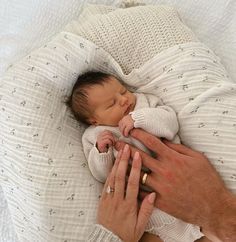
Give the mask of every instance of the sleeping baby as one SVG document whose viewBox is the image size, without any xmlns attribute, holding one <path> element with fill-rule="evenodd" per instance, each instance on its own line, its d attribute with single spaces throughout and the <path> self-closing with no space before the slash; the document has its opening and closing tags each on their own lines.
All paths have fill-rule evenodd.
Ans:
<svg viewBox="0 0 236 242">
<path fill-rule="evenodd" d="M 82 141 L 85 155 L 88 161 L 89 168 L 94 178 L 100 182 L 104 183 L 113 165 L 116 155 L 116 151 L 114 147 L 116 140 L 121 140 L 137 147 L 150 154 L 150 151 L 141 143 L 130 136 L 129 133 L 133 128 L 141 128 L 156 136 L 170 140 L 174 142 L 180 142 L 177 135 L 178 129 L 178 123 L 175 111 L 171 108 L 162 104 L 161 100 L 157 97 L 151 94 L 135 93 L 130 92 L 117 78 L 108 74 L 97 72 L 89 72 L 80 76 L 77 80 L 73 88 L 72 93 L 67 102 L 77 120 L 90 125 L 83 134 Z M 167 214 L 158 209 L 155 209 L 150 219 L 146 229 L 147 232 L 157 235 L 165 242 L 173 242 L 177 241 L 184 242 L 190 242 L 195 241 L 203 236 L 198 226 L 186 223 Z M 160 242 L 160 239 L 155 240 Z"/>
</svg>

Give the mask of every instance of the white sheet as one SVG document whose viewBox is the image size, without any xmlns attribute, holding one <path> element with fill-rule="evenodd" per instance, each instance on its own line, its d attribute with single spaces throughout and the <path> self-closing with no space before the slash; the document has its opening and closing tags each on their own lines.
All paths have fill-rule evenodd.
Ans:
<svg viewBox="0 0 236 242">
<path fill-rule="evenodd" d="M 50 0 L 31 0 L 23 1 L 14 0 L 10 1 L 4 0 L 0 0 L 0 69 L 0 77 L 8 66 L 27 54 L 32 50 L 45 43 L 68 22 L 73 18 L 78 16 L 84 3 L 88 1 L 81 1 L 77 0 L 69 1 L 60 0 L 56 1 Z M 149 4 L 167 3 L 175 5 L 183 19 L 187 24 L 194 31 L 201 41 L 205 43 L 221 57 L 222 61 L 232 78 L 236 81 L 236 70 L 235 66 L 236 60 L 236 36 L 234 23 L 236 23 L 236 1 L 232 0 L 226 0 L 222 1 L 212 0 L 208 1 L 202 0 L 177 0 L 152 0 L 148 1 L 138 1 Z M 7 209 L 7 205 L 1 193 L 0 194 L 0 206 L 2 210 L 1 215 L 3 215 L 0 220 L 2 222 L 0 228 L 0 242 L 12 242 L 17 241 L 12 228 L 9 229 L 10 219 Z M 122 1 L 100 1 L 89 1 L 94 3 L 96 2 L 117 5 Z"/>
</svg>

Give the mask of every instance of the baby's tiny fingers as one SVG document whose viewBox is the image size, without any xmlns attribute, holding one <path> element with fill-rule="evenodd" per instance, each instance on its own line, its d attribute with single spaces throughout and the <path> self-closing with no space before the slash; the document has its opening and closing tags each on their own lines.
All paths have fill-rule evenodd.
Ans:
<svg viewBox="0 0 236 242">
<path fill-rule="evenodd" d="M 108 140 L 104 140 L 106 141 L 104 142 L 107 147 L 108 144 L 109 147 L 113 145 L 113 141 L 109 139 L 106 139 Z"/>
<path fill-rule="evenodd" d="M 129 134 L 129 131 L 132 129 L 128 126 L 126 126 L 124 130 L 124 135 L 126 138 Z"/>
</svg>

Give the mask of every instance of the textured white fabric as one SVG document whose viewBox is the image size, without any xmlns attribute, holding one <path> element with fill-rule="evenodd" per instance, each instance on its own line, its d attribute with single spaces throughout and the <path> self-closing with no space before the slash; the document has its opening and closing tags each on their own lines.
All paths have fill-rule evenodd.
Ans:
<svg viewBox="0 0 236 242">
<path fill-rule="evenodd" d="M 48 2 L 42 1 L 39 3 L 35 0 L 27 5 L 22 4 L 18 5 L 15 1 L 11 2 L 8 2 L 2 5 L 6 8 L 12 9 L 15 14 L 4 17 L 0 19 L 3 27 L 5 19 L 8 19 L 8 24 L 9 28 L 1 32 L 1 42 L 2 46 L 7 43 L 7 48 L 0 48 L 4 51 L 1 55 L 5 57 L 0 59 L 3 60 L 3 65 L 0 65 L 4 68 L 10 63 L 15 62 L 16 60 L 41 44 L 44 43 L 56 32 L 70 19 L 74 16 L 77 16 L 79 13 L 81 5 L 77 5 L 76 1 L 71 2 L 65 6 L 65 2 L 58 1 L 54 3 L 49 6 Z M 54 234 L 48 232 L 48 228 L 47 230 L 45 226 L 43 231 L 40 227 L 45 221 L 44 220 L 46 215 L 38 214 L 39 217 L 38 222 L 38 226 L 37 231 L 36 229 L 37 223 L 33 226 L 29 226 L 19 221 L 23 220 L 19 218 L 18 213 L 15 212 L 15 202 L 11 200 L 9 189 L 13 186 L 8 184 L 9 185 L 3 184 L 6 195 L 7 201 L 9 197 L 10 201 L 8 201 L 10 210 L 11 210 L 13 222 L 17 228 L 17 232 L 21 240 L 29 239 L 34 240 L 34 239 L 39 240 L 45 238 L 52 241 L 56 239 L 55 234 L 57 234 L 57 238 L 60 233 L 54 232 Z M 49 52 L 45 57 L 40 56 L 42 59 L 39 58 L 35 67 L 39 66 L 45 76 L 45 82 L 46 82 L 52 78 L 57 78 L 60 72 L 60 68 L 65 65 L 62 61 L 68 59 L 67 53 L 60 57 L 59 65 L 57 66 L 58 63 L 56 59 L 55 68 L 55 72 L 53 76 L 49 75 L 52 71 L 52 67 L 51 63 L 54 62 L 54 58 L 58 58 L 54 54 Z M 27 84 L 28 80 L 35 80 L 39 79 L 35 76 L 27 77 L 25 73 L 22 74 L 22 69 L 17 71 L 14 73 L 14 69 L 19 67 L 13 65 L 12 73 L 10 66 L 9 73 L 14 74 L 14 80 L 20 83 L 17 78 L 25 79 L 25 82 L 20 85 L 28 90 Z M 15 21 L 14 20 L 20 18 L 21 20 L 18 27 L 21 31 L 18 33 L 13 31 L 15 35 L 14 42 L 7 42 L 11 33 L 10 30 L 16 28 Z M 102 15 L 114 9 L 109 7 L 97 7 L 92 10 L 88 10 L 90 16 L 92 11 L 94 15 L 100 11 L 101 11 Z M 105 62 L 104 56 L 97 60 L 101 66 L 107 65 L 107 69 L 110 73 L 113 67 L 108 65 L 115 62 L 109 61 Z M 88 48 L 86 53 L 79 54 L 80 58 L 87 58 L 85 59 L 93 58 L 93 52 L 94 48 Z M 149 43 L 156 48 L 149 49 L 151 54 L 155 55 L 158 45 L 154 44 L 159 40 L 150 37 Z M 88 65 L 88 61 L 86 65 L 82 60 L 83 65 L 73 66 L 74 69 L 73 73 L 80 73 L 80 71 L 84 71 L 88 70 L 84 67 Z M 25 67 L 29 72 L 32 71 L 33 75 L 35 70 L 34 66 L 28 66 L 26 59 L 23 61 L 27 67 Z M 23 214 L 25 213 L 25 202 L 23 206 L 20 205 L 24 201 L 18 200 L 17 201 L 22 208 Z M 83 229 L 82 229 L 78 237 L 79 241 L 85 233 Z M 64 75 L 65 81 L 66 83 L 68 77 L 70 79 L 75 77 L 70 74 L 70 76 Z M 26 190 L 24 194 L 22 190 L 21 191 L 19 196 L 23 197 L 27 195 Z M 139 29 L 135 28 L 130 32 L 138 33 Z M 121 44 L 124 38 L 128 37 L 123 35 L 120 39 Z M 45 211 L 46 208 L 43 205 L 43 209 L 37 209 L 40 211 Z M 58 152 L 53 150 L 49 154 L 53 153 L 51 156 Z M 35 150 L 35 146 L 27 149 L 31 150 Z M 90 68 L 94 68 L 93 64 L 89 63 Z M 42 134 L 42 136 L 47 138 L 48 134 Z M 28 219 L 30 209 L 25 217 Z M 72 232 L 69 238 L 73 238 L 74 234 Z M 26 136 L 23 138 L 27 140 L 27 146 L 29 141 Z M 58 137 L 55 132 L 52 136 L 54 137 Z M 6 14 L 9 12 L 1 8 L 4 12 Z M 129 20 L 132 24 L 132 14 Z M 19 161 L 24 158 L 19 155 Z M 35 235 L 38 233 L 38 229 L 40 229 L 39 236 Z M 14 143 L 14 147 L 21 147 Z M 68 226 L 65 226 L 64 230 L 67 231 Z M 32 56 L 27 56 L 29 62 L 31 57 Z M 42 62 L 46 63 L 46 66 L 41 64 Z M 37 81 L 35 81 L 35 85 L 38 86 Z M 38 59 L 36 56 L 31 59 Z M 8 126 L 9 121 L 4 125 Z M 80 213 L 85 213 L 82 209 Z M 16 236 L 12 235 L 12 240 Z M 66 232 L 63 236 L 67 237 Z M 145 19 L 142 20 L 148 24 Z M 14 128 L 12 128 L 12 132 L 14 133 Z M 42 154 L 44 150 L 38 153 Z M 24 176 L 23 180 L 28 178 Z M 86 228 L 86 222 L 83 226 Z M 86 11 L 82 17 L 86 15 Z M 62 148 L 54 148 L 60 150 Z M 116 5 L 113 0 L 113 5 Z M 83 48 L 83 43 L 80 47 Z M 71 48 L 68 52 L 71 53 Z M 6 52 L 7 49 L 11 52 Z M 45 88 L 48 86 L 45 83 Z M 147 43 L 141 42 L 145 45 Z M 140 57 L 139 62 L 142 61 Z M 61 94 L 54 94 L 57 96 Z M 11 107 L 14 109 L 15 105 Z M 42 114 L 46 115 L 44 111 Z M 59 89 L 55 89 L 55 93 L 56 91 Z M 22 104 L 24 106 L 24 100 Z M 33 136 L 38 134 L 32 134 Z M 36 230 L 37 232 L 31 232 Z M 158 20 L 159 18 L 154 17 Z M 73 186 L 71 189 L 74 190 Z M 74 233 L 77 234 L 76 230 Z M 58 15 L 53 13 L 58 13 Z M 118 73 L 120 71 L 115 71 Z M 55 112 L 62 114 L 60 112 Z M 7 141 L 8 138 L 5 137 Z M 35 142 L 31 140 L 30 142 Z M 87 178 L 82 178 L 85 180 Z M 145 28 L 145 25 L 142 27 Z M 79 135 L 76 136 L 79 138 Z M 14 93 L 14 89 L 12 92 Z M 5 128 L 5 126 L 1 128 Z M 75 159 L 77 159 L 75 155 Z M 28 196 L 30 196 L 29 192 Z M 8 191 L 7 193 L 6 188 Z"/>
<path fill-rule="evenodd" d="M 194 32 L 197 36 L 200 41 L 204 43 L 216 53 L 221 59 L 223 64 L 226 68 L 231 78 L 236 79 L 236 70 L 235 66 L 236 60 L 236 35 L 235 31 L 236 13 L 236 0 L 207 0 L 209 1 L 201 0 L 144 0 L 140 0 L 140 2 L 148 4 L 169 4 L 175 7 L 179 13 L 181 18 Z"/>
<path fill-rule="evenodd" d="M 102 68 L 100 63 L 108 62 L 115 66 L 117 74 L 122 71 L 111 57 L 91 43 L 77 36 L 62 32 L 55 40 L 25 58 L 9 70 L 2 81 L 0 92 L 0 139 L 1 146 L 0 153 L 1 167 L 0 178 L 19 240 L 24 242 L 29 241 L 56 241 L 65 240 L 84 241 L 89 227 L 95 220 L 97 204 L 102 186 L 92 178 L 87 167 L 87 163 L 84 157 L 81 142 L 81 138 L 84 128 L 72 118 L 64 103 L 65 95 L 69 95 L 73 84 L 81 70 L 88 71 L 92 66 L 99 71 L 113 71 L 106 67 Z"/>
<path fill-rule="evenodd" d="M 12 220 L 9 213 L 6 199 L 2 190 L 1 185 L 0 187 L 0 241 L 3 242 L 11 242 L 18 241 L 17 236 L 14 230 L 14 228 L 12 224 Z M 1 161 L 0 163 L 1 165 Z"/>
<path fill-rule="evenodd" d="M 113 5 L 114 7 L 119 5 L 121 1 L 119 0 L 89 0 L 91 1 L 83 0 L 72 0 L 68 1 L 60 0 L 27 0 L 23 1 L 15 0 L 7 1 L 9 0 L 0 0 L 0 47 L 0 76 L 2 76 L 10 64 L 11 65 L 21 58 L 25 56 L 35 49 L 38 48 L 50 40 L 55 34 L 60 32 L 66 24 L 67 24 L 72 20 L 78 18 L 85 3 L 89 2 L 94 3 Z"/>
<path fill-rule="evenodd" d="M 78 17 L 85 2 L 101 4 L 106 4 L 116 6 L 128 6 L 138 2 L 144 4 L 169 4 L 175 7 L 178 11 L 181 17 L 195 33 L 201 41 L 205 43 L 219 55 L 232 78 L 236 79 L 236 70 L 235 66 L 236 58 L 236 48 L 235 44 L 236 40 L 235 28 L 234 24 L 236 21 L 236 2 L 233 0 L 224 0 L 220 1 L 212 0 L 207 1 L 203 0 L 177 0 L 135 0 L 133 1 L 123 0 L 123 2 L 130 2 L 130 4 L 122 4 L 122 0 L 92 0 L 88 1 L 74 0 L 67 2 L 63 0 L 53 1 L 55 0 L 27 0 L 22 3 L 17 0 L 1 0 L 0 19 L 0 43 L 1 47 L 0 54 L 0 77 L 8 66 L 34 49 L 45 43 L 66 24 L 72 19 Z"/>
<path fill-rule="evenodd" d="M 22 2 L 1 0 L 0 19 L 0 42 L 1 46 L 0 57 L 0 64 L 1 72 L 5 71 L 7 66 L 28 53 L 33 49 L 48 41 L 56 32 L 74 16 L 78 16 L 81 8 L 82 1 L 70 1 L 70 3 L 63 1 L 46 1 L 32 0 Z M 183 0 L 174 1 L 174 0 L 152 0 L 148 1 L 140 1 L 153 4 L 162 3 L 170 3 L 176 7 L 182 18 L 194 31 L 197 34 L 198 38 L 206 43 L 220 56 L 228 71 L 231 77 L 236 77 L 235 60 L 236 56 L 235 35 L 234 26 L 236 15 L 236 2 L 233 0 L 218 1 L 212 0 L 208 1 L 200 0 L 199 1 L 191 0 L 187 1 Z M 0 242 L 7 241 L 7 236 L 4 229 L 0 234 Z M 117 5 L 119 1 L 105 1 L 103 3 Z M 7 198 L 11 199 L 10 192 L 11 187 L 8 187 L 9 192 Z M 13 235 L 9 241 L 16 241 Z M 9 221 L 6 217 L 1 220 L 5 222 Z M 219 162 L 222 162 L 221 158 L 219 156 Z M 80 6 L 76 6 L 77 2 Z M 78 240 L 83 236 L 81 235 Z M 16 205 L 12 203 L 12 206 Z M 0 85 L 2 80 L 0 80 Z"/>
<path fill-rule="evenodd" d="M 118 237 L 101 225 L 97 224 L 93 225 L 95 226 L 92 226 L 90 235 L 89 236 L 86 241 L 91 242 L 99 242 L 97 241 L 106 242 L 122 242 L 120 238 Z"/>
<path fill-rule="evenodd" d="M 141 128 L 159 137 L 162 137 L 171 140 L 175 139 L 179 127 L 176 115 L 173 109 L 169 108 L 171 107 L 164 106 L 159 98 L 153 95 L 140 93 L 136 93 L 136 105 L 133 111 L 130 113 L 134 121 L 135 128 Z M 114 161 L 114 157 L 116 157 L 116 150 L 111 146 L 108 152 L 100 153 L 96 147 L 97 137 L 102 131 L 107 130 L 113 133 L 114 137 L 118 140 L 122 140 L 131 144 L 137 147 L 147 153 L 150 153 L 146 147 L 141 143 L 129 136 L 125 138 L 120 131 L 118 127 L 106 126 L 96 126 L 92 125 L 87 128 L 82 137 L 82 142 L 85 156 L 88 162 L 89 168 L 93 176 L 100 182 L 104 183 L 113 165 Z"/>
<path fill-rule="evenodd" d="M 121 67 L 124 73 L 127 74 L 135 68 L 139 68 L 142 64 L 151 58 L 156 54 L 174 45 L 194 41 L 198 41 L 194 34 L 186 25 L 181 22 L 175 9 L 169 6 L 161 5 L 159 6 L 138 6 L 133 8 L 123 9 L 119 9 L 115 11 L 110 11 L 106 14 L 98 15 L 100 14 L 91 15 L 87 14 L 87 20 L 80 24 L 80 21 L 74 21 L 68 26 L 66 30 L 81 36 L 91 41 L 112 55 Z"/>
<path fill-rule="evenodd" d="M 235 145 L 235 137 L 236 133 L 235 124 L 235 83 L 229 77 L 219 58 L 209 49 L 204 45 L 200 43 L 190 43 L 173 47 L 161 53 L 151 60 L 143 65 L 139 70 L 134 70 L 131 74 L 127 76 L 127 83 L 139 87 L 136 91 L 154 93 L 163 100 L 164 104 L 172 107 L 177 110 L 180 128 L 179 135 L 182 142 L 195 149 L 204 152 L 216 168 L 228 187 L 232 192 L 236 193 L 236 180 L 235 175 L 236 167 L 235 156 L 236 158 Z"/>
</svg>

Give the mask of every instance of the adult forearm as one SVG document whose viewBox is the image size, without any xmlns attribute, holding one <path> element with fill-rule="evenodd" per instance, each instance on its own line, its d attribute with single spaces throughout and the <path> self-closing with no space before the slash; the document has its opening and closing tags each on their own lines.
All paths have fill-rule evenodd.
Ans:
<svg viewBox="0 0 236 242">
<path fill-rule="evenodd" d="M 222 241 L 225 242 L 229 242 L 236 241 L 236 196 L 233 195 L 229 193 L 228 192 L 218 204 L 218 208 L 215 209 L 215 212 L 212 212 L 212 215 L 210 221 L 208 230 L 214 235 Z"/>
</svg>

